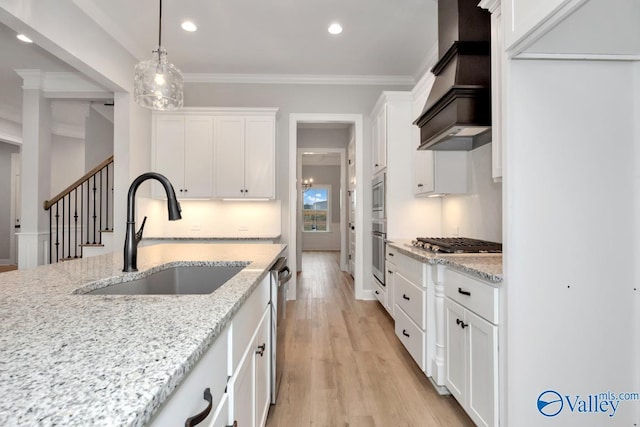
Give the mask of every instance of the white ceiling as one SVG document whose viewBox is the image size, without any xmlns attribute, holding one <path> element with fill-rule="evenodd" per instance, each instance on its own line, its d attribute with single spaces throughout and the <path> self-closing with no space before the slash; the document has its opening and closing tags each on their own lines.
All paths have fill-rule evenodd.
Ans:
<svg viewBox="0 0 640 427">
<path fill-rule="evenodd" d="M 168 52 L 169 60 L 185 73 L 276 74 L 283 75 L 379 76 L 410 77 L 414 79 L 423 73 L 436 53 L 437 2 L 433 0 L 230 0 L 163 0 L 163 20 L 162 41 Z M 159 0 L 75 0 L 73 1 L 139 59 L 149 57 L 157 44 Z M 184 19 L 194 20 L 198 27 L 197 33 L 187 33 L 179 27 Z M 332 36 L 326 30 L 333 21 L 339 22 L 345 30 L 338 36 Z"/>
<path fill-rule="evenodd" d="M 217 76 L 280 76 L 282 81 L 296 77 L 323 78 L 327 81 L 345 80 L 355 82 L 398 82 L 413 83 L 425 72 L 437 56 L 437 0 L 230 0 L 163 0 L 163 44 L 168 51 L 169 59 L 187 75 L 185 80 Z M 159 0 L 72 0 L 75 4 L 140 60 L 149 58 L 157 43 Z M 22 104 L 21 79 L 13 70 L 21 68 L 32 68 L 56 72 L 76 70 L 36 45 L 19 42 L 14 31 L 0 23 L 0 117 L 20 113 Z M 192 19 L 198 26 L 198 32 L 188 33 L 179 28 L 183 19 Z M 345 28 L 340 36 L 331 36 L 326 30 L 331 22 L 338 22 Z"/>
</svg>

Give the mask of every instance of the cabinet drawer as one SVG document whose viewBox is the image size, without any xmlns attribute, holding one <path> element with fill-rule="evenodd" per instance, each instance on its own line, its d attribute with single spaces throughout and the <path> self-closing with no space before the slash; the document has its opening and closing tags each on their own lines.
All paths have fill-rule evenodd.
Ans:
<svg viewBox="0 0 640 427">
<path fill-rule="evenodd" d="M 373 277 L 372 278 L 372 285 L 373 291 L 375 296 L 382 305 L 386 308 L 387 304 L 387 296 L 386 289 L 379 284 L 377 280 Z"/>
<path fill-rule="evenodd" d="M 426 328 L 426 293 L 424 289 L 418 287 L 414 284 L 406 279 L 401 273 L 396 271 L 394 279 L 395 294 L 394 298 L 396 305 L 402 308 L 407 315 L 423 330 Z"/>
<path fill-rule="evenodd" d="M 425 334 L 398 305 L 396 305 L 395 316 L 395 333 L 416 362 L 421 370 L 425 371 L 424 349 L 425 351 Z"/>
<path fill-rule="evenodd" d="M 186 419 L 201 412 L 207 405 L 204 395 L 204 390 L 209 387 L 214 408 L 224 395 L 227 382 L 227 373 L 223 367 L 227 365 L 229 328 L 226 328 L 173 392 L 154 417 L 150 426 L 183 425 Z M 213 410 L 207 418 L 207 422 L 213 419 Z"/>
<path fill-rule="evenodd" d="M 232 320 L 231 337 L 231 353 L 228 375 L 232 375 L 248 347 L 251 339 L 252 339 L 263 313 L 269 302 L 270 294 L 270 277 L 268 274 L 249 297 Z"/>
<path fill-rule="evenodd" d="M 386 245 L 386 252 L 385 257 L 388 262 L 394 262 L 395 260 L 398 256 L 398 251 L 394 248 L 388 245 Z"/>
<path fill-rule="evenodd" d="M 392 257 L 398 272 L 404 276 L 409 280 L 420 287 L 426 287 L 427 283 L 426 264 L 409 257 L 398 252 Z M 388 250 L 386 254 L 390 254 Z"/>
<path fill-rule="evenodd" d="M 498 324 L 498 288 L 491 286 L 491 285 L 458 272 L 447 268 L 444 273 L 444 279 L 445 295 L 463 306 L 494 324 Z"/>
</svg>

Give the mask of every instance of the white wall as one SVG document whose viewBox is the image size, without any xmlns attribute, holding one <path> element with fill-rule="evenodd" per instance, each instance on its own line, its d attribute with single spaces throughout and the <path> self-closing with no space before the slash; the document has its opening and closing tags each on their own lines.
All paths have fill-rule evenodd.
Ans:
<svg viewBox="0 0 640 427">
<path fill-rule="evenodd" d="M 442 235 L 447 236 L 461 236 L 492 241 L 502 242 L 502 183 L 494 183 L 492 177 L 492 144 L 487 144 L 468 153 L 468 193 L 461 195 L 447 195 L 442 198 Z"/>
<path fill-rule="evenodd" d="M 346 148 L 350 140 L 353 126 L 343 128 L 298 128 L 297 143 L 298 148 Z"/>
<path fill-rule="evenodd" d="M 631 62 L 548 61 L 511 61 L 507 70 L 510 74 L 504 179 L 505 209 L 505 277 L 507 338 L 506 345 L 506 426 L 575 426 L 632 425 L 638 421 L 638 402 L 621 402 L 614 417 L 601 414 L 572 414 L 566 407 L 558 417 L 546 418 L 535 409 L 540 392 L 550 389 L 572 396 L 607 392 L 639 391 L 638 318 L 638 267 L 639 175 L 638 94 L 639 74 Z"/>
<path fill-rule="evenodd" d="M 2 201 L 0 204 L 0 260 L 6 260 L 10 259 L 10 233 L 14 232 L 13 224 L 11 222 L 11 176 L 12 172 L 11 163 L 11 153 L 20 153 L 20 147 L 15 145 L 0 142 L 0 201 Z"/>
<path fill-rule="evenodd" d="M 195 237 L 199 238 L 214 237 L 268 237 L 275 238 L 280 236 L 281 201 L 265 201 L 245 202 L 194 200 L 180 200 L 182 211 L 182 219 L 177 221 L 169 221 L 167 212 L 166 201 L 139 197 L 136 206 L 136 223 L 139 228 L 144 216 L 148 216 L 143 237 Z"/>
<path fill-rule="evenodd" d="M 331 214 L 329 228 L 328 232 L 302 232 L 301 250 L 332 250 L 339 251 L 341 242 L 340 217 L 340 213 L 341 209 L 347 209 L 347 205 L 341 206 L 341 193 L 340 189 L 341 179 L 340 166 L 302 165 L 302 178 L 312 177 L 315 186 L 327 185 L 331 188 L 330 206 Z M 308 191 L 313 193 L 313 187 Z M 302 222 L 297 227 L 302 228 Z"/>
<path fill-rule="evenodd" d="M 85 131 L 85 157 L 84 161 L 85 167 L 85 172 L 87 172 L 113 154 L 113 144 L 114 138 L 113 123 L 108 120 L 103 116 L 92 108 L 90 108 L 89 115 L 86 120 Z"/>
<path fill-rule="evenodd" d="M 79 178 L 85 173 L 85 141 L 81 139 L 67 137 L 56 135 L 52 135 L 51 150 L 51 175 L 50 186 L 51 190 L 50 195 L 51 197 L 55 196 L 62 191 Z"/>
</svg>

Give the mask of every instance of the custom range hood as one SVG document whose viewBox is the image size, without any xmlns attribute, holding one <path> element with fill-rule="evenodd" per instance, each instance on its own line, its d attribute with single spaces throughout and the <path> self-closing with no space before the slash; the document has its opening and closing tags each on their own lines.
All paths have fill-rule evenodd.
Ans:
<svg viewBox="0 0 640 427">
<path fill-rule="evenodd" d="M 440 58 L 432 70 L 436 78 L 422 113 L 414 123 L 420 127 L 420 150 L 471 150 L 489 142 L 491 138 L 491 100 L 490 13 L 478 7 L 478 0 L 438 0 L 438 38 Z"/>
</svg>

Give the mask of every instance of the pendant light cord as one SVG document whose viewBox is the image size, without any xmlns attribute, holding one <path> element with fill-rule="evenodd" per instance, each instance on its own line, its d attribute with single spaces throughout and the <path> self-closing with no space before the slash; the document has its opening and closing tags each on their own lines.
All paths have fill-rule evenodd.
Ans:
<svg viewBox="0 0 640 427">
<path fill-rule="evenodd" d="M 160 0 L 159 3 L 159 38 L 158 47 L 162 46 L 161 41 L 162 15 L 162 0 Z"/>
</svg>

